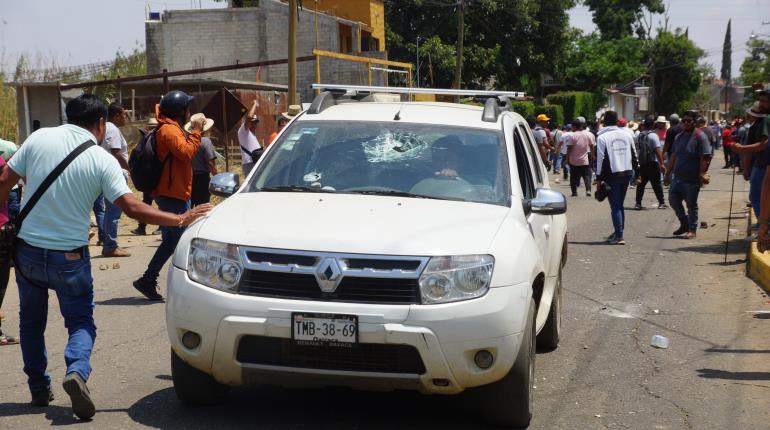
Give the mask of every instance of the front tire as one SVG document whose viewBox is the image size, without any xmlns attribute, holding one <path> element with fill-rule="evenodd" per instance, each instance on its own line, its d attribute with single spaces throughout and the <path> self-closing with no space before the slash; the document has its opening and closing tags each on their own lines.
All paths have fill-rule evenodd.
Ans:
<svg viewBox="0 0 770 430">
<path fill-rule="evenodd" d="M 477 400 L 484 418 L 490 424 L 509 427 L 527 427 L 530 422 L 534 405 L 533 389 L 535 378 L 535 318 L 536 314 L 534 300 L 530 299 L 528 318 L 520 348 L 513 366 L 507 375 L 499 381 L 477 389 Z"/>
<path fill-rule="evenodd" d="M 549 311 L 549 315 L 543 328 L 537 336 L 537 347 L 550 351 L 555 350 L 559 345 L 561 333 L 562 294 L 562 269 L 559 268 L 553 297 Z"/>
<path fill-rule="evenodd" d="M 182 403 L 190 405 L 198 405 L 215 404 L 227 393 L 228 387 L 215 381 L 213 377 L 193 367 L 181 359 L 172 349 L 171 352 L 171 370 L 175 393 Z"/>
</svg>

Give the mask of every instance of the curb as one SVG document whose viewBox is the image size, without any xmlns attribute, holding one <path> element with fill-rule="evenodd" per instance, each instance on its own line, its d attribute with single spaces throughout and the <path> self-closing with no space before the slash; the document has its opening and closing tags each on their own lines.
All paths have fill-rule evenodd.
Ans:
<svg viewBox="0 0 770 430">
<path fill-rule="evenodd" d="M 747 262 L 747 276 L 753 280 L 767 292 L 770 293 L 770 253 L 760 253 L 758 250 L 756 241 L 751 241 L 747 251 L 748 255 Z M 749 209 L 749 213 L 747 230 L 748 234 L 751 234 L 751 225 L 754 220 L 753 210 Z"/>
</svg>

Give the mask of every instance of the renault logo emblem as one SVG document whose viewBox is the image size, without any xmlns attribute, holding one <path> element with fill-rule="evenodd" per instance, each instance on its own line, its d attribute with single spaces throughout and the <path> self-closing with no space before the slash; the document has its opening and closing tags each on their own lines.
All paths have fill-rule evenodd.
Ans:
<svg viewBox="0 0 770 430">
<path fill-rule="evenodd" d="M 321 290 L 326 293 L 333 293 L 341 282 L 342 278 L 342 271 L 339 264 L 335 258 L 325 258 L 319 266 L 318 271 L 314 274 Z"/>
</svg>

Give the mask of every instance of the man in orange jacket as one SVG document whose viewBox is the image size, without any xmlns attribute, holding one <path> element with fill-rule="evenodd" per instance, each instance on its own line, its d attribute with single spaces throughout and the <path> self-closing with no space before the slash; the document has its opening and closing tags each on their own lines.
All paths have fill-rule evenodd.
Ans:
<svg viewBox="0 0 770 430">
<path fill-rule="evenodd" d="M 197 152 L 201 141 L 201 133 L 205 120 L 197 119 L 192 122 L 192 130 L 189 134 L 185 133 L 183 126 L 190 117 L 189 106 L 194 98 L 181 91 L 171 91 L 162 97 L 160 103 L 156 108 L 156 117 L 159 123 L 156 132 L 156 154 L 163 163 L 162 175 L 152 195 L 161 210 L 172 213 L 181 214 L 189 210 L 192 187 L 192 159 Z M 151 260 L 144 275 L 133 283 L 134 287 L 150 300 L 163 300 L 158 291 L 157 280 L 162 267 L 172 255 L 184 231 L 184 227 L 161 227 L 162 241 Z"/>
</svg>

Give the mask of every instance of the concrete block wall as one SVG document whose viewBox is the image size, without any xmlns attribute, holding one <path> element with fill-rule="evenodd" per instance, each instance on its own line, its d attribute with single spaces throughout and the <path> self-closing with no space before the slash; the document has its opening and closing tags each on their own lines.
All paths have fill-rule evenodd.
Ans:
<svg viewBox="0 0 770 430">
<path fill-rule="evenodd" d="M 199 10 L 177 10 L 164 12 L 161 21 L 148 21 L 145 25 L 148 69 L 148 73 L 160 73 L 164 67 L 171 71 L 286 58 L 288 54 L 288 6 L 277 0 L 261 0 L 259 8 L 247 8 Z M 364 64 L 322 59 L 322 77 L 325 82 L 348 84 L 361 84 L 367 82 L 366 68 Z M 299 12 L 297 43 L 297 56 L 311 56 L 316 40 L 315 13 L 306 9 Z M 318 13 L 318 43 L 320 49 L 339 53 L 339 19 Z M 309 85 L 315 82 L 315 62 L 298 62 L 298 88 L 303 102 L 312 101 L 313 93 Z M 285 64 L 261 68 L 258 79 L 264 83 L 288 84 L 288 68 Z M 257 70 L 252 68 L 188 76 L 234 79 L 252 82 L 256 79 Z M 344 20 L 345 25 L 352 25 L 354 39 L 358 33 L 356 24 Z M 383 51 L 365 54 L 384 56 Z M 372 76 L 383 76 L 381 71 Z"/>
</svg>

